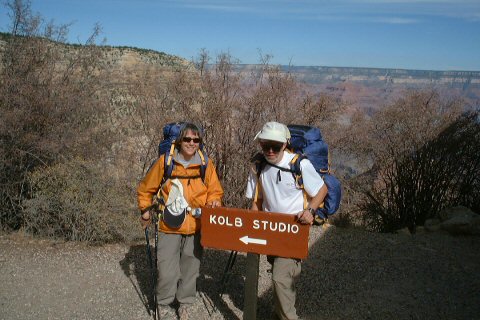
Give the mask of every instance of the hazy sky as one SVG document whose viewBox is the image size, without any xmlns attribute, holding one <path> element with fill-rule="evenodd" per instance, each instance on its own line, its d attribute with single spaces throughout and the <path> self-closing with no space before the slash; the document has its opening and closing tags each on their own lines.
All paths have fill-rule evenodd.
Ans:
<svg viewBox="0 0 480 320">
<path fill-rule="evenodd" d="M 32 0 L 33 11 L 58 24 L 74 22 L 70 29 L 70 42 L 84 43 L 97 21 L 102 27 L 108 45 L 124 45 L 156 50 L 190 59 L 197 57 L 200 49 L 204 48 L 213 56 L 227 51 L 242 63 L 259 63 L 259 53 L 273 55 L 272 63 L 300 66 L 331 66 L 392 68 L 442 70 L 480 70 L 480 0 Z M 9 32 L 6 8 L 1 6 L 0 31 Z"/>
</svg>

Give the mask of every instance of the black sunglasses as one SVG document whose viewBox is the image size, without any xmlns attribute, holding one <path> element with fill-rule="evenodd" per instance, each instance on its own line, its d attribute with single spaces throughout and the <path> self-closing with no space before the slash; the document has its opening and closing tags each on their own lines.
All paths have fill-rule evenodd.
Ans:
<svg viewBox="0 0 480 320">
<path fill-rule="evenodd" d="M 261 145 L 262 151 L 267 152 L 271 149 L 273 152 L 278 153 L 282 149 L 283 145 L 283 143 L 261 143 Z"/>
<path fill-rule="evenodd" d="M 183 136 L 182 141 L 188 143 L 192 141 L 192 139 L 194 143 L 200 143 L 201 141 L 201 139 L 199 138 L 184 137 Z"/>
</svg>

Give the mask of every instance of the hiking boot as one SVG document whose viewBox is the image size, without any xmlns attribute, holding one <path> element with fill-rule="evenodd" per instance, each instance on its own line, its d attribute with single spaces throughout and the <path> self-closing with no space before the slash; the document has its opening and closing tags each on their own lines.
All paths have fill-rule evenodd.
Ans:
<svg viewBox="0 0 480 320">
<path fill-rule="evenodd" d="M 190 308 L 190 305 L 185 304 L 181 304 L 179 308 L 178 309 L 179 320 L 188 320 L 189 318 L 189 313 L 193 312 L 192 311 L 192 308 Z M 193 316 L 192 314 L 192 318 L 193 320 Z"/>
<path fill-rule="evenodd" d="M 177 318 L 175 311 L 175 310 L 168 305 L 158 305 L 158 318 L 164 320 L 176 320 Z"/>
</svg>

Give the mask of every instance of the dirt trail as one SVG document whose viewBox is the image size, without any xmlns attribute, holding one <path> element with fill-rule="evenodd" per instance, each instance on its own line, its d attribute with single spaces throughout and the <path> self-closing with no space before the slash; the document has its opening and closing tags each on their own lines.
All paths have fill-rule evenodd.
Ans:
<svg viewBox="0 0 480 320">
<path fill-rule="evenodd" d="M 325 234 L 318 228 L 312 228 L 309 258 L 303 264 L 303 271 L 298 283 L 297 304 L 300 316 L 307 319 L 480 319 L 480 237 L 454 237 L 445 234 L 399 235 L 373 234 L 357 230 L 331 227 Z M 108 245 L 99 247 L 26 238 L 18 235 L 2 235 L 0 241 L 0 319 L 152 319 L 147 306 L 151 282 L 144 244 L 140 242 L 129 245 Z M 243 284 L 245 272 L 245 254 L 239 254 L 224 295 L 219 296 L 220 280 L 229 255 L 228 251 L 206 250 L 199 280 L 199 293 L 194 319 L 242 319 L 243 299 Z M 271 311 L 271 289 L 266 259 L 262 255 L 259 284 L 258 319 L 268 319 Z"/>
</svg>

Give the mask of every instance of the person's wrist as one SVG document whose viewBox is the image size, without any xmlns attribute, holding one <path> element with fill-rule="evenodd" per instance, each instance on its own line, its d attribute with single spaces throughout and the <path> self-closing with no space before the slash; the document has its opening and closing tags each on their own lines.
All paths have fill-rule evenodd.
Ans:
<svg viewBox="0 0 480 320">
<path fill-rule="evenodd" d="M 315 214 L 315 209 L 314 209 L 310 207 L 306 208 L 306 209 L 309 213 L 310 211 L 310 215 L 311 213 L 313 217 Z"/>
</svg>

